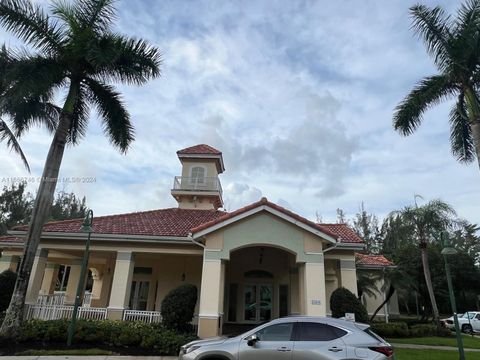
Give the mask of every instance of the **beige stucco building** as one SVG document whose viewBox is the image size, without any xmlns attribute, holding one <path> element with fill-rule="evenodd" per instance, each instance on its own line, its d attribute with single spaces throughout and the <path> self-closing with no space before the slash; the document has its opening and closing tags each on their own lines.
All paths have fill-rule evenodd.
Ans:
<svg viewBox="0 0 480 360">
<path fill-rule="evenodd" d="M 223 324 L 253 324 L 292 314 L 328 315 L 330 311 L 329 300 L 331 293 L 341 285 L 357 294 L 355 252 L 363 250 L 363 241 L 345 224 L 318 224 L 308 220 L 263 198 L 257 202 L 230 213 L 219 210 L 223 205 L 222 191 L 219 176 L 225 169 L 221 152 L 207 145 L 198 145 L 176 152 L 182 164 L 182 175 L 175 178 L 171 192 L 179 206 L 174 208 L 99 217 L 94 218 L 91 251 L 88 264 L 92 284 L 88 304 L 83 311 L 84 317 L 153 321 L 158 318 L 162 300 L 169 291 L 184 283 L 195 284 L 200 292 L 196 311 L 199 337 L 221 335 Z M 86 237 L 80 230 L 83 219 L 46 223 L 30 278 L 27 297 L 28 314 L 58 314 L 59 310 L 69 312 L 80 277 L 80 265 Z M 12 230 L 9 236 L 0 238 L 0 271 L 8 268 L 15 269 L 21 256 L 26 226 L 21 226 Z M 49 302 L 39 303 L 39 296 L 43 299 L 53 298 L 60 267 L 68 270 L 68 279 L 61 303 Z"/>
</svg>

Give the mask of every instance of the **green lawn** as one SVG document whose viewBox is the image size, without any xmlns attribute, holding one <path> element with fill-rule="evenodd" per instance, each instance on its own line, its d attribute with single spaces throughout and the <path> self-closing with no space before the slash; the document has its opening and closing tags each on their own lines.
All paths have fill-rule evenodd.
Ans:
<svg viewBox="0 0 480 360">
<path fill-rule="evenodd" d="M 411 344 L 425 345 L 444 346 L 450 346 L 457 347 L 456 338 L 432 337 L 422 337 L 420 338 L 394 338 L 386 340 L 392 343 Z M 480 338 L 463 335 L 464 348 L 480 349 Z"/>
<path fill-rule="evenodd" d="M 458 352 L 454 351 L 434 350 L 395 349 L 395 360 L 427 360 L 431 359 L 438 360 L 458 360 Z M 480 360 L 480 352 L 470 352 L 466 354 L 466 360 Z"/>
</svg>

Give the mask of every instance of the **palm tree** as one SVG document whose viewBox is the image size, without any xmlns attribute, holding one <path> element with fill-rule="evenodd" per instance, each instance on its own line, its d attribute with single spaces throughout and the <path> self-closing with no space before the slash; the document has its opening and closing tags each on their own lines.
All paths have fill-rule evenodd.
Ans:
<svg viewBox="0 0 480 360">
<path fill-rule="evenodd" d="M 393 119 L 393 125 L 395 129 L 405 136 L 412 134 L 421 124 L 424 112 L 431 107 L 445 100 L 455 98 L 456 102 L 450 112 L 450 137 L 452 154 L 461 162 L 469 163 L 475 160 L 476 155 L 480 167 L 480 11 L 480 0 L 467 0 L 460 8 L 455 19 L 447 16 L 441 7 L 429 8 L 423 5 L 416 5 L 410 8 L 414 30 L 423 41 L 438 70 L 438 74 L 423 78 L 396 108 Z"/>
<path fill-rule="evenodd" d="M 428 244 L 434 242 L 438 233 L 450 227 L 454 220 L 453 218 L 456 214 L 453 208 L 446 203 L 439 200 L 433 200 L 419 207 L 415 200 L 415 206 L 408 206 L 399 211 L 392 213 L 391 216 L 399 216 L 405 224 L 410 225 L 414 230 L 414 234 L 417 239 L 421 254 L 423 270 L 428 293 L 430 298 L 434 319 L 438 327 L 440 326 L 439 317 L 439 313 L 433 289 L 429 264 L 427 249 Z"/>
<path fill-rule="evenodd" d="M 114 146 L 124 154 L 134 139 L 134 132 L 129 114 L 123 103 L 121 95 L 109 82 L 116 82 L 140 85 L 160 75 L 160 55 L 158 49 L 139 39 L 134 39 L 112 32 L 111 27 L 117 15 L 113 0 L 78 0 L 72 3 L 61 1 L 51 3 L 49 16 L 39 5 L 33 5 L 29 0 L 0 0 L 0 24 L 35 50 L 34 54 L 19 51 L 15 56 L 15 64 L 7 74 L 10 86 L 6 94 L 15 107 L 18 98 L 37 97 L 49 101 L 62 90 L 66 95 L 58 118 L 58 122 L 46 160 L 40 184 L 35 201 L 15 289 L 0 332 L 16 337 L 21 323 L 29 274 L 31 270 L 43 227 L 51 208 L 57 180 L 66 144 L 77 144 L 85 134 L 91 105 L 96 107 L 106 135 Z M 28 124 L 13 116 L 14 131 L 21 133 L 28 128 Z"/>
<path fill-rule="evenodd" d="M 27 160 L 25 155 L 22 150 L 20 145 L 17 139 L 4 120 L 0 119 L 0 141 L 6 141 L 7 145 L 10 149 L 18 154 L 21 158 L 24 165 L 28 172 L 30 172 L 30 168 Z"/>
</svg>

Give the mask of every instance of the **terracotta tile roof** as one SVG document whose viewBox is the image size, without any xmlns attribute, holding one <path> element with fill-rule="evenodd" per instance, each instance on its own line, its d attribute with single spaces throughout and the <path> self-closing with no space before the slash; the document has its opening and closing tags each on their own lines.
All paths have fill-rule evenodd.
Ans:
<svg viewBox="0 0 480 360">
<path fill-rule="evenodd" d="M 341 242 L 344 243 L 364 243 L 363 239 L 358 236 L 352 228 L 351 228 L 346 224 L 321 224 L 321 225 L 329 230 L 336 235 L 336 236 L 341 238 Z"/>
<path fill-rule="evenodd" d="M 17 243 L 22 244 L 24 243 L 24 239 L 19 237 L 13 236 L 0 236 L 0 242 L 3 243 L 10 243 L 15 244 Z"/>
<path fill-rule="evenodd" d="M 394 266 L 394 263 L 386 258 L 382 255 L 378 255 L 364 254 L 357 253 L 355 254 L 356 260 L 356 264 L 358 265 L 375 266 Z"/>
<path fill-rule="evenodd" d="M 204 144 L 200 144 L 194 146 L 183 149 L 177 151 L 177 154 L 197 154 L 216 155 L 220 155 L 223 153 L 222 152 L 208 145 Z"/>
<path fill-rule="evenodd" d="M 338 238 L 338 233 L 334 232 L 328 227 L 322 224 L 318 224 L 313 222 L 278 205 L 267 200 L 264 196 L 262 199 L 256 202 L 229 213 L 191 229 L 192 233 L 196 233 L 203 230 L 227 220 L 236 216 L 263 205 L 266 205 L 291 217 L 301 222 L 325 233 L 326 234 L 335 238 Z M 352 237 L 350 238 L 356 241 L 344 241 L 345 242 L 363 242 L 360 238 L 356 239 Z M 361 241 L 357 241 L 358 239 Z"/>
<path fill-rule="evenodd" d="M 216 218 L 223 216 L 225 212 L 214 210 L 203 210 L 187 209 L 170 208 L 158 210 L 139 212 L 108 216 L 94 217 L 93 228 L 96 233 L 107 234 L 138 235 L 165 236 L 186 237 L 192 228 Z M 69 220 L 50 222 L 44 225 L 43 231 L 48 232 L 79 232 L 84 219 Z M 28 225 L 14 227 L 13 230 L 28 230 Z"/>
</svg>

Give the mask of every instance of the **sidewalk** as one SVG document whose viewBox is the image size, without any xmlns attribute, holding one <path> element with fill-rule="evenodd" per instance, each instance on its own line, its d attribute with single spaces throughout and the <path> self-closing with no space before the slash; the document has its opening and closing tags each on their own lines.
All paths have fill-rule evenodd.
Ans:
<svg viewBox="0 0 480 360">
<path fill-rule="evenodd" d="M 444 350 L 458 350 L 458 348 L 457 347 L 445 346 L 422 345 L 414 344 L 405 344 L 391 343 L 391 344 L 394 348 L 415 349 L 423 349 Z M 465 348 L 463 349 L 467 352 L 480 352 L 480 349 L 473 349 Z"/>
<path fill-rule="evenodd" d="M 177 360 L 178 358 L 174 356 L 116 356 L 112 355 L 96 356 L 67 355 L 66 355 L 59 356 L 0 356 L 0 360 Z"/>
</svg>

